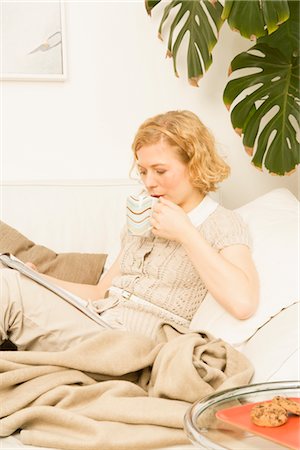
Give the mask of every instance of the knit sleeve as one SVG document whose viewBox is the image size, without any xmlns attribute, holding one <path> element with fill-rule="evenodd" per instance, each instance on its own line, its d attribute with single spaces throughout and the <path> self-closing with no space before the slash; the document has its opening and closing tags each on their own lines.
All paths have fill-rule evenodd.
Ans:
<svg viewBox="0 0 300 450">
<path fill-rule="evenodd" d="M 202 231 L 204 236 L 213 247 L 219 250 L 231 245 L 242 244 L 251 248 L 251 239 L 248 227 L 238 213 L 234 211 L 228 210 L 222 207 L 218 207 L 216 211 L 205 221 Z"/>
</svg>

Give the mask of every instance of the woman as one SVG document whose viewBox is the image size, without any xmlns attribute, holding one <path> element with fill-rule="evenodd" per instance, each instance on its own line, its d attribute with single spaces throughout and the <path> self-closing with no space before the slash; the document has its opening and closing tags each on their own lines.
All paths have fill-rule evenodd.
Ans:
<svg viewBox="0 0 300 450">
<path fill-rule="evenodd" d="M 117 259 L 96 286 L 78 284 L 55 280 L 57 284 L 82 297 L 91 300 L 98 313 L 114 327 L 130 330 L 155 338 L 162 323 L 168 322 L 175 327 L 187 327 L 208 290 L 226 310 L 238 319 L 246 319 L 255 312 L 258 302 L 258 279 L 249 248 L 248 230 L 237 214 L 220 206 L 206 195 L 209 191 L 216 191 L 216 185 L 229 175 L 229 167 L 216 153 L 213 138 L 197 116 L 187 111 L 171 111 L 146 120 L 139 128 L 133 143 L 134 160 L 147 193 L 159 199 L 156 203 L 151 221 L 153 233 L 148 237 L 141 237 L 123 233 L 121 250 Z M 80 312 L 40 286 L 10 270 L 3 270 L 4 276 L 2 297 L 3 319 L 0 325 L 0 339 L 10 338 L 20 349 L 62 350 L 98 332 L 100 327 Z"/>
</svg>

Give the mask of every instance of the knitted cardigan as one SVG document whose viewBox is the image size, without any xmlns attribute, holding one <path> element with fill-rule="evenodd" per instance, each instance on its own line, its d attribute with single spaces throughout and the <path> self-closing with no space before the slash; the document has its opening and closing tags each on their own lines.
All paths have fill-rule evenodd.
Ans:
<svg viewBox="0 0 300 450">
<path fill-rule="evenodd" d="M 124 253 L 121 262 L 121 269 L 122 275 L 113 279 L 113 286 L 123 289 L 147 301 L 151 311 L 151 305 L 156 305 L 189 321 L 191 320 L 205 296 L 207 289 L 200 276 L 187 255 L 185 249 L 177 242 L 153 236 L 147 237 L 142 237 L 125 234 L 123 238 Z M 219 251 L 225 247 L 236 244 L 242 244 L 250 246 L 250 239 L 247 227 L 238 214 L 218 205 L 204 222 L 196 228 L 211 246 Z M 130 309 L 138 309 L 133 301 L 126 301 L 126 307 Z"/>
</svg>

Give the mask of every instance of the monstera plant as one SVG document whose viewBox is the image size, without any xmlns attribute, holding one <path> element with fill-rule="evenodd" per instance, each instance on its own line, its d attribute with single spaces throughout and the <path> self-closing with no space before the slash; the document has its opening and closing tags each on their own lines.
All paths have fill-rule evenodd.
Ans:
<svg viewBox="0 0 300 450">
<path fill-rule="evenodd" d="M 225 105 L 231 112 L 231 121 L 235 130 L 243 139 L 243 143 L 247 152 L 252 158 L 253 165 L 260 169 L 266 168 L 272 174 L 283 175 L 291 173 L 300 162 L 299 143 L 299 1 L 277 0 L 226 0 L 222 3 L 217 0 L 163 0 L 163 13 L 158 32 L 161 39 L 165 31 L 169 30 L 167 56 L 172 57 L 175 73 L 178 77 L 177 60 L 178 51 L 183 51 L 183 38 L 188 35 L 187 56 L 187 70 L 189 82 L 195 87 L 213 62 L 212 51 L 217 42 L 222 25 L 226 20 L 232 30 L 237 31 L 243 36 L 253 42 L 251 47 L 234 58 L 229 69 L 229 80 L 225 88 L 223 98 Z M 145 0 L 148 15 L 162 0 Z"/>
</svg>

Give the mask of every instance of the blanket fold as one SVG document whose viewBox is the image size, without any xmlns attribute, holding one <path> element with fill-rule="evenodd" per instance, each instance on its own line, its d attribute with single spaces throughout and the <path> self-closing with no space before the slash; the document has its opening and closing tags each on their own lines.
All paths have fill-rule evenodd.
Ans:
<svg viewBox="0 0 300 450">
<path fill-rule="evenodd" d="M 70 349 L 60 352 L 0 352 L 0 390 L 1 418 L 0 436 L 7 436 L 21 428 L 21 441 L 25 444 L 71 450 L 114 450 L 151 449 L 189 443 L 182 426 L 184 415 L 191 403 L 216 391 L 248 383 L 252 375 L 252 367 L 248 360 L 230 345 L 203 332 L 171 332 L 166 324 L 165 338 L 157 343 L 144 336 L 120 330 L 107 330 Z"/>
</svg>

